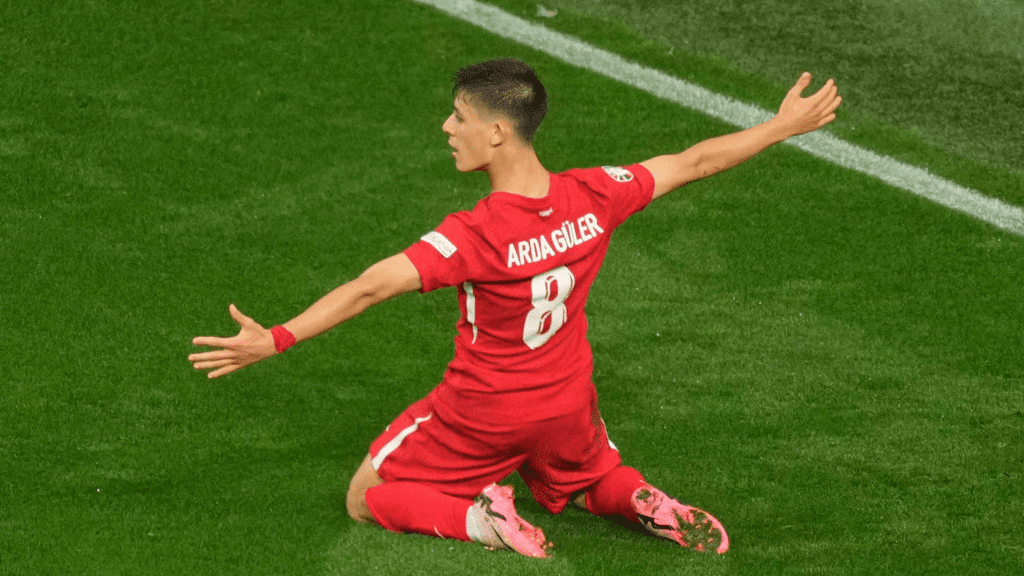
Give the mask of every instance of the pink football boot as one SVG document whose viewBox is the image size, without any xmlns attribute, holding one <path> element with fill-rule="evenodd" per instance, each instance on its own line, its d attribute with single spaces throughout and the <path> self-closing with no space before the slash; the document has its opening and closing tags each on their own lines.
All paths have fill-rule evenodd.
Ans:
<svg viewBox="0 0 1024 576">
<path fill-rule="evenodd" d="M 673 540 L 685 548 L 691 548 L 699 552 L 715 552 L 722 555 L 729 549 L 729 540 L 723 525 L 715 518 L 703 510 L 680 503 L 653 486 L 649 485 L 638 489 L 632 495 L 631 502 L 642 524 L 652 533 L 663 538 Z"/>
<path fill-rule="evenodd" d="M 490 549 L 504 548 L 513 550 L 528 557 L 541 558 L 549 557 L 548 551 L 553 544 L 546 542 L 543 531 L 522 519 L 517 513 L 514 506 L 513 487 L 491 484 L 478 495 L 469 511 L 469 521 L 475 523 L 476 530 L 469 530 L 472 538 L 473 532 L 477 532 L 475 539 L 483 543 Z"/>
</svg>

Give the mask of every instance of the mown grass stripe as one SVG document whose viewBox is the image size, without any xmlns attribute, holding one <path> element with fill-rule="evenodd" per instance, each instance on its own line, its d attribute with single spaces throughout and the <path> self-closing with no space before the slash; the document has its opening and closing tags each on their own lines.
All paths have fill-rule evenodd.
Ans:
<svg viewBox="0 0 1024 576">
<path fill-rule="evenodd" d="M 580 40 L 509 14 L 496 7 L 471 0 L 412 0 L 419 3 L 432 6 L 448 14 L 483 28 L 495 34 L 544 52 L 571 65 L 586 69 L 645 91 L 655 96 L 695 110 L 741 128 L 747 128 L 769 119 L 773 113 L 752 105 L 740 102 L 686 81 L 626 60 L 615 54 L 588 44 Z M 1024 236 L 1024 210 L 934 175 L 923 169 L 905 164 L 842 140 L 823 131 L 791 139 L 789 143 L 808 153 L 836 164 L 877 178 L 888 184 L 989 223 L 1009 232 Z"/>
</svg>

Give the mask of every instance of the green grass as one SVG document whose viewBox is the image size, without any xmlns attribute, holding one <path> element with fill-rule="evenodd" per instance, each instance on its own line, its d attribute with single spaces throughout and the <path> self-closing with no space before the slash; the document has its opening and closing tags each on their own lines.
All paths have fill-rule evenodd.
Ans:
<svg viewBox="0 0 1024 576">
<path fill-rule="evenodd" d="M 880 1 L 827 3 L 809 1 L 744 3 L 729 1 L 550 0 L 542 4 L 560 10 L 556 19 L 533 19 L 715 90 L 772 110 L 779 105 L 775 95 L 791 86 L 801 71 L 809 70 L 820 80 L 835 77 L 845 101 L 839 121 L 829 128 L 837 135 L 1016 204 L 1024 204 L 1024 145 L 1016 119 L 1024 116 L 1024 89 L 1018 72 L 1024 64 L 1024 43 L 1019 34 L 1024 13 L 1019 3 L 1001 1 L 967 2 L 960 0 L 889 2 Z M 527 18 L 537 14 L 533 0 L 496 0 L 496 4 Z"/>
<path fill-rule="evenodd" d="M 550 169 L 641 160 L 729 130 L 726 126 L 509 43 L 412 3 L 295 1 L 279 7 L 224 1 L 146 4 L 102 0 L 86 4 L 22 2 L 0 8 L 0 55 L 7 71 L 0 89 L 0 181 L 5 182 L 0 220 L 0 326 L 5 336 L 0 359 L 0 572 L 7 574 L 861 574 L 1010 573 L 1024 562 L 1019 533 L 1024 512 L 1024 358 L 1023 354 L 1024 240 L 782 146 L 748 165 L 660 200 L 618 231 L 588 309 L 602 411 L 623 456 L 665 489 L 714 512 L 728 526 L 735 548 L 723 559 L 693 555 L 573 509 L 551 518 L 520 489 L 520 510 L 558 543 L 554 561 L 538 562 L 465 544 L 389 533 L 349 521 L 343 511 L 344 486 L 372 440 L 401 409 L 431 389 L 450 358 L 457 310 L 451 292 L 401 297 L 282 357 L 211 383 L 185 362 L 193 335 L 230 333 L 229 301 L 265 324 L 281 322 L 369 264 L 404 248 L 449 212 L 470 206 L 487 191 L 485 177 L 455 172 L 439 127 L 450 109 L 448 77 L 465 63 L 505 54 L 536 65 L 553 95 L 553 109 L 537 144 Z M 834 73 L 851 91 L 897 103 L 873 109 L 849 98 L 834 132 L 1021 205 L 1019 147 L 1006 124 L 941 129 L 947 114 L 890 93 L 879 83 L 902 69 L 883 61 L 870 79 Z M 749 25 L 745 35 L 780 57 L 768 65 L 711 43 L 687 50 L 675 37 L 619 19 L 621 6 L 566 2 L 548 24 L 767 108 L 776 105 L 802 55 L 828 60 L 824 49 L 786 55 L 791 41 Z M 965 19 L 927 15 L 908 28 L 907 50 L 955 45 L 969 62 L 999 48 L 1002 27 L 978 44 L 939 33 Z M 1013 87 L 987 86 L 966 108 L 981 118 L 1013 111 Z M 695 10 L 708 30 L 736 28 L 738 13 Z M 898 39 L 885 22 L 866 20 L 869 33 Z M 911 74 L 907 91 L 926 94 L 933 82 Z M 959 74 L 949 74 L 956 93 L 973 87 Z M 514 10 L 534 10 L 532 2 L 508 2 Z"/>
</svg>

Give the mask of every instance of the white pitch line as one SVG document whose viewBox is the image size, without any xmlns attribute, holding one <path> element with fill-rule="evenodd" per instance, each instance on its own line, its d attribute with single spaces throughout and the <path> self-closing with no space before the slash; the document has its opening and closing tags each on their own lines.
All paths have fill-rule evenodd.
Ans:
<svg viewBox="0 0 1024 576">
<path fill-rule="evenodd" d="M 695 110 L 741 128 L 747 128 L 772 118 L 773 113 L 732 99 L 686 81 L 626 60 L 619 56 L 569 36 L 511 15 L 498 8 L 472 0 L 412 0 L 418 3 L 428 5 L 500 36 L 546 53 L 568 64 L 589 70 L 637 88 L 655 96 Z M 924 170 L 857 146 L 823 132 L 819 131 L 791 139 L 787 142 L 815 156 L 856 171 L 873 176 L 889 184 L 989 223 L 1009 232 L 1024 236 L 1024 210 L 931 174 Z"/>
</svg>

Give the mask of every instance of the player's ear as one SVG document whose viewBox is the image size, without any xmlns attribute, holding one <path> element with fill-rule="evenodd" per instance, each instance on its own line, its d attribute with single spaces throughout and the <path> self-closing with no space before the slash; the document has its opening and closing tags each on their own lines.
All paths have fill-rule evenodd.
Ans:
<svg viewBox="0 0 1024 576">
<path fill-rule="evenodd" d="M 510 123 L 506 120 L 502 118 L 496 120 L 492 125 L 491 138 L 490 142 L 492 147 L 496 147 L 501 145 L 512 136 Z"/>
</svg>

